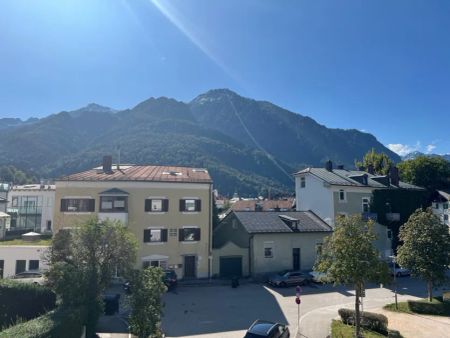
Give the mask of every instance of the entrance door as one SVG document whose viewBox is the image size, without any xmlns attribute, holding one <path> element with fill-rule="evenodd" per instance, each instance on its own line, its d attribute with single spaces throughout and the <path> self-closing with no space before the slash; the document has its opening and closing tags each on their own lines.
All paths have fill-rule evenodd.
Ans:
<svg viewBox="0 0 450 338">
<path fill-rule="evenodd" d="M 16 260 L 16 268 L 15 273 L 17 274 L 25 271 L 26 269 L 26 260 Z"/>
<path fill-rule="evenodd" d="M 220 277 L 241 277 L 242 275 L 242 257 L 220 257 Z"/>
<path fill-rule="evenodd" d="M 292 249 L 293 263 L 293 270 L 296 271 L 301 269 L 300 258 L 300 248 L 294 248 Z"/>
<path fill-rule="evenodd" d="M 196 256 L 192 255 L 188 256 L 184 256 L 184 278 L 196 278 Z"/>
<path fill-rule="evenodd" d="M 4 273 L 4 260 L 0 260 L 0 279 L 3 279 Z"/>
</svg>

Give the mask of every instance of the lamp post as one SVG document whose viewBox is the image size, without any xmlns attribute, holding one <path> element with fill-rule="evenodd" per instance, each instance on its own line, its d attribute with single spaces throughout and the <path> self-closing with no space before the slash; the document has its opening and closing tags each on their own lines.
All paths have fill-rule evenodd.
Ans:
<svg viewBox="0 0 450 338">
<path fill-rule="evenodd" d="M 298 318 L 297 333 L 300 334 L 300 325 L 299 327 L 300 321 L 300 307 L 301 301 L 300 296 L 301 292 L 301 288 L 302 287 L 298 286 L 296 288 L 296 297 L 295 301 L 297 305 L 298 309 Z"/>
<path fill-rule="evenodd" d="M 393 268 L 394 284 L 394 290 L 395 306 L 396 310 L 398 310 L 398 306 L 397 291 L 397 281 L 396 276 L 397 278 L 396 267 L 396 256 L 392 255 L 393 256 L 389 256 L 392 260 L 393 264 Z"/>
</svg>

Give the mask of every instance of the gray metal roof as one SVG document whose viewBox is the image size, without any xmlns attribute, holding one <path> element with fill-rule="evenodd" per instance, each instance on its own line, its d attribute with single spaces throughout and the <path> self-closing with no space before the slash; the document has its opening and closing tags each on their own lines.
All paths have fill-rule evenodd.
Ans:
<svg viewBox="0 0 450 338">
<path fill-rule="evenodd" d="M 331 171 L 329 171 L 324 168 L 307 168 L 300 171 L 295 174 L 295 175 L 307 173 L 310 173 L 315 176 L 331 185 L 350 186 L 364 187 L 379 188 L 395 188 L 419 190 L 423 190 L 425 189 L 411 184 L 400 181 L 398 186 L 387 184 L 387 185 L 380 183 L 379 175 L 373 175 L 366 172 L 354 170 L 338 169 L 334 169 Z M 358 176 L 363 174 L 366 174 L 368 178 L 368 183 L 369 184 L 365 185 L 350 177 L 351 176 Z M 387 178 L 387 183 L 389 180 Z"/>
<path fill-rule="evenodd" d="M 450 192 L 442 191 L 437 191 L 440 196 L 441 196 L 448 201 L 450 201 Z"/>
<path fill-rule="evenodd" d="M 311 211 L 279 212 L 270 211 L 234 211 L 234 213 L 248 233 L 290 233 L 297 232 L 292 229 L 282 220 L 282 215 L 286 219 L 298 220 L 298 232 L 331 232 L 332 228 L 319 217 Z"/>
</svg>

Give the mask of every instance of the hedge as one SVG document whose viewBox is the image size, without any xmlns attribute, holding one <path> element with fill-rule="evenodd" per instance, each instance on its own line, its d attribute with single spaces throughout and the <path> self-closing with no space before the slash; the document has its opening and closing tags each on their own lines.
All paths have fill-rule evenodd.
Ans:
<svg viewBox="0 0 450 338">
<path fill-rule="evenodd" d="M 377 332 L 384 335 L 388 335 L 388 321 L 387 317 L 381 314 L 372 313 L 368 312 L 363 312 L 361 318 L 361 327 L 365 329 Z M 343 323 L 350 325 L 355 325 L 355 311 L 348 309 L 339 309 L 338 312 L 341 318 Z"/>
<path fill-rule="evenodd" d="M 85 312 L 81 309 L 72 310 L 59 308 L 42 316 L 29 321 L 20 323 L 5 330 L 0 333 L 0 338 L 71 338 L 80 338 L 82 333 L 84 322 Z"/>
<path fill-rule="evenodd" d="M 450 303 L 443 302 L 442 297 L 435 297 L 432 302 L 425 300 L 416 301 L 410 300 L 407 301 L 410 311 L 420 314 L 436 315 L 443 316 L 450 316 Z"/>
<path fill-rule="evenodd" d="M 5 328 L 13 324 L 18 320 L 29 320 L 37 317 L 55 308 L 56 304 L 56 295 L 49 289 L 45 287 L 28 283 L 21 283 L 16 281 L 4 279 L 6 280 L 0 280 L 0 328 Z"/>
</svg>

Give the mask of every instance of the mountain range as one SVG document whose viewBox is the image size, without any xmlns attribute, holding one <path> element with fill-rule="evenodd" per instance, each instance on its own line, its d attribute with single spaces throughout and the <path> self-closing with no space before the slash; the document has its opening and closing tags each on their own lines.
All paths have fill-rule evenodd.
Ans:
<svg viewBox="0 0 450 338">
<path fill-rule="evenodd" d="M 274 195 L 291 193 L 294 189 L 292 173 L 308 165 L 320 166 L 329 159 L 336 163 L 354 167 L 354 160 L 362 158 L 367 151 L 373 148 L 379 152 L 384 152 L 395 161 L 400 161 L 400 157 L 381 144 L 373 135 L 353 129 L 331 129 L 319 124 L 309 117 L 294 113 L 266 101 L 259 101 L 243 97 L 227 89 L 216 89 L 204 93 L 187 103 L 164 97 L 147 99 L 133 108 L 119 111 L 95 104 L 70 112 L 65 111 L 42 118 L 23 121 L 19 119 L 0 119 L 2 138 L 0 145 L 0 165 L 12 165 L 41 177 L 54 177 L 98 166 L 103 155 L 110 154 L 117 159 L 120 148 L 121 163 L 191 166 L 208 168 L 218 191 L 226 195 L 236 192 L 243 196 L 270 193 Z"/>
<path fill-rule="evenodd" d="M 440 157 L 450 162 L 450 154 L 426 154 L 419 151 L 415 151 L 410 153 L 409 153 L 406 155 L 402 156 L 402 160 L 411 160 L 421 156 L 430 157 Z"/>
</svg>

